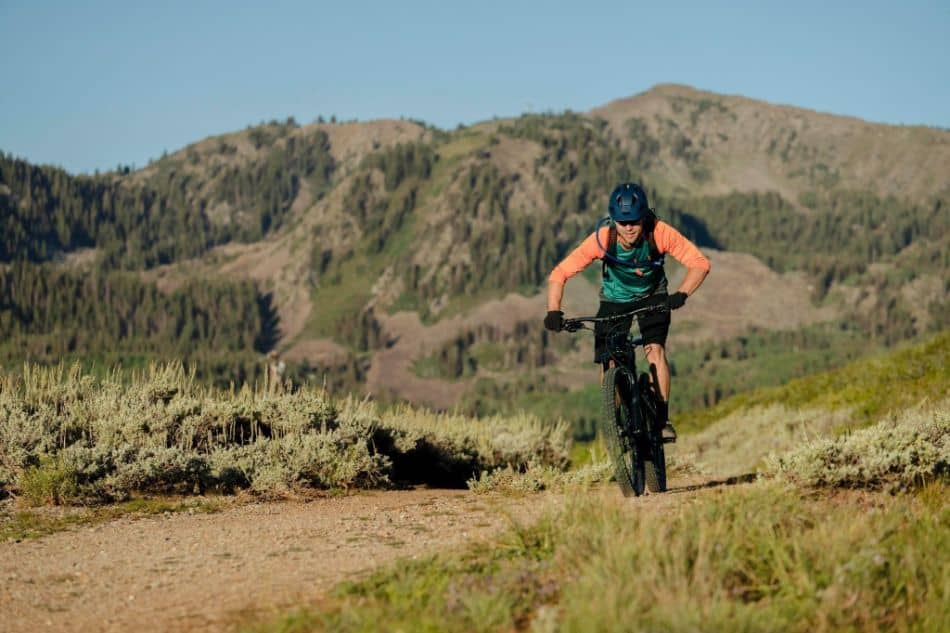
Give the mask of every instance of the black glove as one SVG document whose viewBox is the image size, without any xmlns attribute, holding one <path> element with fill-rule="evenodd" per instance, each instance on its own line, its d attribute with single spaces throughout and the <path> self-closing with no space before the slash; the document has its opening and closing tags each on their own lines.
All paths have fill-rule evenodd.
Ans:
<svg viewBox="0 0 950 633">
<path fill-rule="evenodd" d="M 670 310 L 675 310 L 680 308 L 684 306 L 688 297 L 687 293 L 681 292 L 677 292 L 668 296 L 667 305 Z"/>
<path fill-rule="evenodd" d="M 562 330 L 563 322 L 563 311 L 548 311 L 544 321 L 544 325 L 547 330 L 558 332 Z"/>
</svg>

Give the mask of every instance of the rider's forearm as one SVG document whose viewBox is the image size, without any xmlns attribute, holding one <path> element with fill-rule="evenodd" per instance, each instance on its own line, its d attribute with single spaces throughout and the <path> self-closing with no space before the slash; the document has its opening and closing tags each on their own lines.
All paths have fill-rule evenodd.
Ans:
<svg viewBox="0 0 950 633">
<path fill-rule="evenodd" d="M 701 268 L 688 268 L 685 277 L 678 290 L 680 292 L 684 292 L 688 295 L 692 295 L 695 290 L 699 288 L 708 274 L 709 271 Z"/>
<path fill-rule="evenodd" d="M 556 311 L 561 309 L 561 303 L 563 296 L 564 284 L 553 280 L 549 280 L 548 287 L 548 293 L 547 306 L 549 311 Z"/>
</svg>

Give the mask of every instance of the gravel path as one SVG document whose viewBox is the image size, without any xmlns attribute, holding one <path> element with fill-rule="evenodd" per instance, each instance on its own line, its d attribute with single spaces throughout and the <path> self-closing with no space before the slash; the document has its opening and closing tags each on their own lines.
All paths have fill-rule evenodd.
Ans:
<svg viewBox="0 0 950 633">
<path fill-rule="evenodd" d="M 485 538 L 511 524 L 510 515 L 528 521 L 544 507 L 557 502 L 556 496 L 536 495 L 522 499 L 472 495 L 469 491 L 421 490 L 376 492 L 304 502 L 289 502 L 243 505 L 215 514 L 179 514 L 119 520 L 74 529 L 34 540 L 0 543 L 0 631 L 134 631 L 228 630 L 242 610 L 271 608 L 313 599 L 332 585 L 401 558 L 413 558 Z"/>
</svg>

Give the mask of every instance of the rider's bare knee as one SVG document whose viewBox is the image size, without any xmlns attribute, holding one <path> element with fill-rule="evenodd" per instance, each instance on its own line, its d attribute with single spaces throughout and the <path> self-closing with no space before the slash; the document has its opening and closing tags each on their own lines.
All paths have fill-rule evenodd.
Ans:
<svg viewBox="0 0 950 633">
<path fill-rule="evenodd" d="M 644 346 L 645 355 L 648 361 L 654 364 L 665 359 L 665 351 L 663 346 L 657 343 L 651 343 Z"/>
</svg>

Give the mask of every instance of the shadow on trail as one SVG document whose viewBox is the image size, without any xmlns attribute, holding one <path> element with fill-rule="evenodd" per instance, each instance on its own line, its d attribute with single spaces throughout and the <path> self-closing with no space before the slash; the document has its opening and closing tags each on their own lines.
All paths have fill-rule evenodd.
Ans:
<svg viewBox="0 0 950 633">
<path fill-rule="evenodd" d="M 676 487 L 671 487 L 667 489 L 666 493 L 678 493 L 689 492 L 708 488 L 712 488 L 724 486 L 731 486 L 755 481 L 758 476 L 756 473 L 746 473 L 740 475 L 732 476 L 724 479 L 714 480 L 710 480 L 702 483 Z"/>
</svg>

